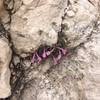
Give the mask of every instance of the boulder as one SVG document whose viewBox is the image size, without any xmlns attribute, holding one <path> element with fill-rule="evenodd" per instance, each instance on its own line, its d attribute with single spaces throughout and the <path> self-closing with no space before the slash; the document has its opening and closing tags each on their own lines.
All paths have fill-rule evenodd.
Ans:
<svg viewBox="0 0 100 100">
<path fill-rule="evenodd" d="M 63 11 L 67 2 L 66 0 L 65 1 L 65 2 L 61 0 L 39 0 L 41 1 L 35 0 L 30 0 L 30 2 L 26 0 L 22 0 L 23 2 L 23 4 L 16 13 L 12 16 L 11 31 L 11 35 L 12 41 L 17 52 L 18 53 L 28 52 L 32 52 L 36 49 L 41 45 L 45 44 L 48 45 L 52 45 L 57 43 L 58 37 L 58 32 L 60 29 L 62 18 Z"/>
</svg>

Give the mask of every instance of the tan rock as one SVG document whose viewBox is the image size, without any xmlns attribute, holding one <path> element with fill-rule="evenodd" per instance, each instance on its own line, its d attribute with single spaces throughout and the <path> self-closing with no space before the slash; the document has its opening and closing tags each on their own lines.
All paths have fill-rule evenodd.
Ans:
<svg viewBox="0 0 100 100">
<path fill-rule="evenodd" d="M 72 3 L 68 6 L 67 7 L 65 11 L 65 15 L 66 14 L 64 19 L 62 23 L 65 25 L 65 30 L 62 30 L 65 32 L 67 39 L 68 39 L 66 44 L 67 44 L 68 47 L 74 47 L 85 41 L 86 41 L 86 40 L 91 33 L 91 31 L 92 31 L 99 16 L 98 6 L 99 7 L 98 5 L 97 5 L 99 1 L 100 0 L 71 0 L 70 3 Z"/>
<path fill-rule="evenodd" d="M 25 83 L 27 79 L 27 83 L 26 83 L 23 88 L 24 79 L 23 81 L 22 79 L 22 87 L 20 86 L 17 88 L 21 87 L 21 95 L 18 90 L 18 94 L 16 94 L 16 89 L 14 94 L 13 95 L 11 100 L 16 100 L 20 98 L 20 100 L 75 100 L 100 100 L 100 21 L 96 22 L 98 19 L 99 14 L 98 7 L 98 1 L 100 0 L 69 0 L 70 2 L 68 6 L 65 6 L 67 0 L 42 0 L 38 3 L 37 4 L 38 0 L 34 0 L 29 2 L 27 0 L 23 0 L 23 4 L 20 8 L 12 17 L 11 30 L 11 34 L 12 40 L 16 50 L 20 53 L 25 52 L 33 52 L 34 49 L 38 48 L 39 45 L 44 44 L 52 45 L 52 44 L 56 43 L 57 37 L 57 31 L 56 26 L 52 27 L 52 22 L 56 22 L 56 23 L 58 27 L 61 23 L 66 26 L 64 30 L 63 30 L 67 38 L 67 43 L 66 43 L 68 47 L 75 47 L 73 51 L 69 51 L 69 56 L 67 56 L 61 61 L 59 65 L 53 67 L 51 61 L 40 65 L 39 66 L 35 65 L 30 66 L 30 62 L 26 61 L 24 61 L 24 65 L 26 69 L 30 70 L 28 74 L 26 73 L 25 77 L 23 75 L 23 79 L 25 78 Z M 61 22 L 61 19 L 63 11 L 65 11 L 65 17 Z M 80 47 L 79 43 L 84 43 Z M 14 62 L 15 64 L 21 61 L 16 61 L 18 62 Z M 58 8 L 60 9 L 58 12 Z M 60 2 L 63 1 L 64 3 Z M 63 9 L 66 8 L 66 10 Z M 22 56 L 25 57 L 25 55 Z M 55 8 L 58 7 L 57 9 Z"/>
<path fill-rule="evenodd" d="M 10 75 L 9 64 L 11 60 L 11 49 L 10 49 L 8 44 L 7 41 L 3 40 L 5 39 L 0 39 L 0 98 L 4 98 L 8 97 L 11 93 L 11 91 L 9 83 L 10 79 Z"/>
<path fill-rule="evenodd" d="M 11 33 L 12 40 L 14 44 L 14 45 L 18 52 L 30 52 L 37 48 L 42 44 L 52 45 L 53 44 L 57 43 L 58 35 L 57 30 L 61 29 L 59 28 L 60 29 L 53 28 L 53 23 L 55 23 L 58 28 L 61 24 L 63 11 L 66 4 L 66 2 L 64 2 L 61 0 L 53 1 L 55 0 L 40 0 L 40 2 L 37 1 L 39 0 L 31 0 L 30 2 L 26 0 L 23 0 L 23 3 L 26 5 L 22 5 L 18 11 L 12 16 Z"/>
</svg>

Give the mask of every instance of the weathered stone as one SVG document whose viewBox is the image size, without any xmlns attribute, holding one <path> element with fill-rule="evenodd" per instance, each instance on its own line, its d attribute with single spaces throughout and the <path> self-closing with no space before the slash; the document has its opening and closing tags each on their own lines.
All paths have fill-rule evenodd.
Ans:
<svg viewBox="0 0 100 100">
<path fill-rule="evenodd" d="M 38 0 L 31 0 L 30 2 L 26 0 L 23 0 L 24 5 L 22 5 L 18 11 L 12 16 L 11 30 L 11 34 L 12 40 L 14 44 L 15 47 L 19 53 L 26 52 L 33 52 L 33 50 L 37 48 L 41 45 L 45 44 L 50 45 L 57 43 L 58 35 L 57 30 L 61 30 L 60 29 L 59 25 L 60 26 L 61 24 L 63 11 L 65 7 L 66 3 L 66 0 L 65 1 L 65 2 L 61 0 L 53 1 L 55 0 L 40 0 L 38 3 Z M 57 27 L 53 28 L 53 23 L 55 23 Z M 59 29 L 58 28 L 59 26 Z"/>
<path fill-rule="evenodd" d="M 12 15 L 11 30 L 11 38 L 13 43 L 14 49 L 18 52 L 16 53 L 21 53 L 20 56 L 20 60 L 18 56 L 18 59 L 14 58 L 15 70 L 14 77 L 13 75 L 13 80 L 11 80 L 15 87 L 12 86 L 13 93 L 9 100 L 45 100 L 100 100 L 100 78 L 99 80 L 100 74 L 100 21 L 98 21 L 100 16 L 99 17 L 100 10 L 98 5 L 100 0 L 40 0 L 40 2 L 37 1 L 39 0 L 34 0 L 26 1 L 28 0 L 23 0 L 23 3 L 16 13 Z M 46 44 L 51 45 L 57 42 L 57 32 L 60 30 L 64 33 L 67 38 L 66 40 L 66 44 L 69 48 L 69 54 L 60 61 L 60 64 L 54 67 L 50 59 L 39 65 L 37 64 L 32 65 L 31 62 L 31 58 L 29 58 L 25 57 L 30 54 L 28 52 L 32 52 L 42 44 Z M 75 47 L 74 48 L 70 50 L 71 47 Z M 21 0 L 15 0 L 16 2 Z M 0 52 L 4 52 L 4 49 L 3 51 Z M 27 52 L 26 54 L 23 53 Z M 65 27 L 60 27 L 63 26 Z"/>
<path fill-rule="evenodd" d="M 89 0 L 71 0 L 69 5 L 67 7 L 65 11 L 64 21 L 63 19 L 62 24 L 65 25 L 65 29 L 63 30 L 66 35 L 67 39 L 68 39 L 66 44 L 67 44 L 68 47 L 74 47 L 85 41 L 86 41 L 86 40 L 89 36 L 95 25 L 95 23 L 96 23 L 99 16 L 98 5 L 99 0 L 93 0 L 95 1 Z"/>
<path fill-rule="evenodd" d="M 58 35 L 58 31 L 56 30 L 60 30 L 61 26 L 61 24 L 65 25 L 65 29 L 63 30 L 66 35 L 67 39 L 68 39 L 66 44 L 67 44 L 68 47 L 74 47 L 85 41 L 87 37 L 91 34 L 91 30 L 92 31 L 96 21 L 97 21 L 99 13 L 98 12 L 98 1 L 100 0 L 95 1 L 81 0 L 72 0 L 68 2 L 68 0 L 54 0 L 56 1 L 50 0 L 39 0 L 41 1 L 35 0 L 31 0 L 30 2 L 26 0 L 23 0 L 23 4 L 17 12 L 12 16 L 11 33 L 12 40 L 16 49 L 16 51 L 20 53 L 27 52 L 32 52 L 41 45 L 45 44 L 50 45 L 57 43 Z M 64 20 L 62 20 L 62 17 L 65 12 Z M 52 24 L 55 23 L 55 26 Z"/>
<path fill-rule="evenodd" d="M 51 65 L 50 64 L 46 62 L 45 64 L 38 66 L 39 67 L 32 71 L 31 71 L 28 77 L 30 78 L 31 76 L 31 81 L 25 85 L 22 93 L 20 96 L 20 100 L 36 100 L 34 99 L 41 100 L 99 100 L 100 98 L 100 58 L 100 35 L 98 32 L 97 34 L 93 34 L 91 38 L 91 41 L 89 41 L 82 46 L 77 48 L 76 51 L 76 52 L 69 56 L 64 58 L 63 61 L 61 61 L 59 65 L 51 67 Z M 11 100 L 13 100 L 12 98 Z M 46 71 L 47 70 L 49 71 Z"/>
<path fill-rule="evenodd" d="M 0 98 L 5 98 L 9 96 L 10 96 L 11 92 L 10 85 L 9 86 L 10 79 L 10 75 L 9 64 L 11 60 L 11 55 L 12 53 L 10 48 L 7 42 L 8 41 L 4 39 L 0 39 Z"/>
</svg>

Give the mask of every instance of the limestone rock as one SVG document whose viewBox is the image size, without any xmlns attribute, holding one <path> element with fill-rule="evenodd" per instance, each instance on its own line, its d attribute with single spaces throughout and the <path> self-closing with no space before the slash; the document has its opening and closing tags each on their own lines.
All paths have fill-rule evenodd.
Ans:
<svg viewBox="0 0 100 100">
<path fill-rule="evenodd" d="M 15 68 L 14 76 L 11 81 L 14 85 L 15 86 L 12 85 L 13 94 L 12 95 L 9 99 L 10 100 L 46 100 L 100 100 L 100 44 L 100 11 L 99 6 L 100 8 L 100 0 L 38 0 L 28 0 L 22 0 L 23 3 L 22 4 L 18 10 L 12 15 L 11 30 L 10 29 L 11 35 L 10 33 L 11 37 L 15 51 L 20 54 L 20 58 L 18 55 L 14 57 L 13 61 Z M 25 56 L 28 55 L 30 51 L 31 52 L 32 52 L 41 45 L 44 44 L 51 45 L 56 43 L 58 38 L 58 30 L 62 31 L 65 35 L 67 39 L 65 39 L 66 43 L 66 44 L 69 48 L 69 54 L 61 60 L 59 65 L 53 66 L 51 59 L 46 60 L 46 61 L 39 65 L 37 64 L 32 65 L 30 59 L 32 58 Z M 1 52 L 6 52 L 7 49 L 1 49 Z M 22 1 L 20 0 L 14 0 L 17 2 Z M 3 48 L 1 44 L 1 48 Z M 5 53 L 0 54 L 1 55 Z M 24 53 L 26 54 L 21 54 Z M 15 83 L 12 82 L 14 81 Z"/>
<path fill-rule="evenodd" d="M 99 10 L 98 12 L 99 7 L 98 4 L 99 0 L 69 0 L 70 2 L 70 3 L 65 10 L 65 14 L 64 19 L 62 22 L 62 24 L 65 26 L 64 30 L 63 30 L 66 35 L 67 39 L 67 43 L 66 43 L 68 47 L 74 47 L 85 41 L 86 41 L 86 40 L 90 35 L 92 31 L 99 16 Z"/>
<path fill-rule="evenodd" d="M 74 47 L 85 41 L 91 33 L 94 27 L 99 15 L 98 10 L 98 4 L 99 0 L 68 0 L 44 0 L 30 0 L 30 2 L 26 0 L 22 0 L 23 4 L 24 5 L 21 5 L 17 12 L 12 16 L 11 31 L 11 35 L 14 46 L 15 47 L 17 52 L 19 53 L 28 52 L 32 52 L 41 45 L 45 44 L 50 45 L 57 43 L 58 37 L 58 31 L 62 30 L 61 29 L 61 27 L 62 23 L 65 27 L 63 30 L 67 38 L 67 42 L 66 43 L 68 47 Z M 22 1 L 21 0 L 17 0 L 20 1 Z M 63 17 L 64 19 L 61 18 Z"/>
<path fill-rule="evenodd" d="M 10 81 L 10 75 L 9 64 L 11 60 L 11 53 L 12 55 L 11 50 L 7 42 L 8 41 L 4 39 L 0 39 L 0 98 L 5 98 L 11 95 L 11 91 L 9 83 Z"/>
<path fill-rule="evenodd" d="M 50 45 L 57 43 L 58 35 L 57 31 L 61 29 L 60 28 L 59 26 L 61 25 L 63 11 L 67 2 L 62 0 L 40 0 L 38 3 L 38 0 L 30 0 L 30 2 L 26 0 L 23 0 L 23 4 L 20 8 L 12 17 L 11 30 L 11 34 L 12 40 L 14 44 L 15 47 L 19 53 L 24 52 L 33 52 L 33 50 L 37 48 L 41 45 L 45 44 Z M 53 23 L 55 23 L 55 28 L 52 26 L 54 26 Z"/>
</svg>

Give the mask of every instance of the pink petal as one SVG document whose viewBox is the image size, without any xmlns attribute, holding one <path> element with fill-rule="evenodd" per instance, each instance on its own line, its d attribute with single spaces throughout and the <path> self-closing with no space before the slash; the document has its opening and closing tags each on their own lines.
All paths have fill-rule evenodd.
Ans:
<svg viewBox="0 0 100 100">
<path fill-rule="evenodd" d="M 53 55 L 53 59 L 54 65 L 57 65 L 58 64 L 57 60 Z"/>
<path fill-rule="evenodd" d="M 39 63 L 43 60 L 41 58 L 37 53 L 36 51 L 37 60 L 38 58 L 38 63 Z"/>
<path fill-rule="evenodd" d="M 34 65 L 35 62 L 35 54 L 33 54 L 32 60 L 31 60 Z"/>
<path fill-rule="evenodd" d="M 62 56 L 60 50 L 59 52 L 59 56 L 58 54 L 57 60 L 60 60 Z"/>
<path fill-rule="evenodd" d="M 52 50 L 46 52 L 47 57 L 48 56 L 54 51 L 54 47 Z"/>
<path fill-rule="evenodd" d="M 46 58 L 46 53 L 44 48 L 42 56 L 44 58 Z"/>
<path fill-rule="evenodd" d="M 62 51 L 62 52 L 64 56 L 67 52 L 67 50 L 59 47 L 57 47 L 58 49 Z"/>
</svg>

